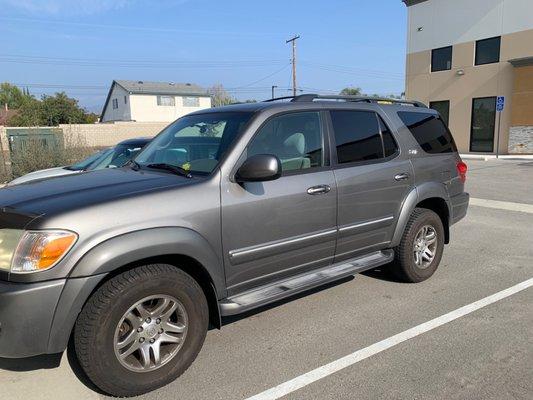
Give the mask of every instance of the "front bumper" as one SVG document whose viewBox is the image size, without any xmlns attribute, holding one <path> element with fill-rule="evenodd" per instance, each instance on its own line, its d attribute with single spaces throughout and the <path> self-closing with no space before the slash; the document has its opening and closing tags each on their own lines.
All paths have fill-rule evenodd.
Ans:
<svg viewBox="0 0 533 400">
<path fill-rule="evenodd" d="M 30 284 L 26 283 L 15 283 L 0 281 L 0 357 L 13 358 L 27 357 L 47 353 L 50 330 L 57 304 L 65 283 L 65 279 Z"/>
</svg>

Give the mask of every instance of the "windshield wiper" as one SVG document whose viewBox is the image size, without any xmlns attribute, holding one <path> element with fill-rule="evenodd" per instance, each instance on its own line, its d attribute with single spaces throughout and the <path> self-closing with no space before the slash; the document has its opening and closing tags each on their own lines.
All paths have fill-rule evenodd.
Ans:
<svg viewBox="0 0 533 400">
<path fill-rule="evenodd" d="M 158 169 L 167 170 L 183 176 L 189 179 L 194 177 L 193 176 L 189 171 L 188 171 L 178 166 L 173 165 L 164 163 L 152 163 L 154 164 L 149 164 L 144 167 L 155 169 Z"/>
</svg>

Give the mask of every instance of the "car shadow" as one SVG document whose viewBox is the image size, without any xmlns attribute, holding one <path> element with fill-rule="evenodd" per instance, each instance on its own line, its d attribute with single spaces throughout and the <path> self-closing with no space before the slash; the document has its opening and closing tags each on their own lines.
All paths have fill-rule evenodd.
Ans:
<svg viewBox="0 0 533 400">
<path fill-rule="evenodd" d="M 400 283 L 404 283 L 396 277 L 394 275 L 391 271 L 391 264 L 387 264 L 380 267 L 366 271 L 362 272 L 361 274 L 369 277 L 389 282 Z"/>
<path fill-rule="evenodd" d="M 74 342 L 72 336 L 71 336 L 66 350 L 67 354 L 67 359 L 70 367 L 72 371 L 81 383 L 89 389 L 101 395 L 107 396 L 107 394 L 105 393 L 95 385 L 91 381 L 79 363 L 78 359 L 75 353 Z"/>
<path fill-rule="evenodd" d="M 0 358 L 0 370 L 3 370 L 21 372 L 32 371 L 44 369 L 53 369 L 59 367 L 62 355 L 62 353 L 42 355 L 24 358 L 10 359 L 12 358 Z"/>
</svg>

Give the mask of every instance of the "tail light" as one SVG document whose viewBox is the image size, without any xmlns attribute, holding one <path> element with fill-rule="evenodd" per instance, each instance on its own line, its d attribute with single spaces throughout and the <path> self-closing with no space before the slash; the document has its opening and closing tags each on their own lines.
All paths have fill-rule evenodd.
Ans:
<svg viewBox="0 0 533 400">
<path fill-rule="evenodd" d="M 465 183 L 467 170 L 468 169 L 467 164 L 462 161 L 459 161 L 456 165 L 457 171 L 460 179 L 462 183 Z"/>
</svg>

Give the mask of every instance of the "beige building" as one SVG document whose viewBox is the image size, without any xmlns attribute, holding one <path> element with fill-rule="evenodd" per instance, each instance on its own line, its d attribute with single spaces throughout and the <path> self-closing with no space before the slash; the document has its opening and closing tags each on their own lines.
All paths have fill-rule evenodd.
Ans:
<svg viewBox="0 0 533 400">
<path fill-rule="evenodd" d="M 101 122 L 129 121 L 144 122 L 170 122 L 191 112 L 211 107 L 211 98 L 203 88 L 193 84 L 118 80 L 113 80 L 101 116 Z"/>
<path fill-rule="evenodd" d="M 453 133 L 460 151 L 464 153 L 495 153 L 498 141 L 499 153 L 533 153 L 533 0 L 403 0 L 408 8 L 408 35 L 406 77 L 406 96 L 426 103 L 440 111 Z M 505 97 L 503 112 L 498 111 L 501 97 Z"/>
</svg>

